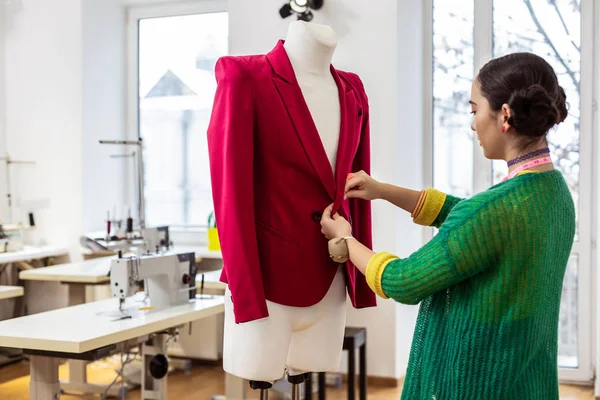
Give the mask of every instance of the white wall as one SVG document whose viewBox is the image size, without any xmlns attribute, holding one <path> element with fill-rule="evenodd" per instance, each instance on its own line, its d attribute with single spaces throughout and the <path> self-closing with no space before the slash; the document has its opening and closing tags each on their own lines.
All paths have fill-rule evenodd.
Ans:
<svg viewBox="0 0 600 400">
<path fill-rule="evenodd" d="M 12 168 L 17 216 L 23 221 L 28 211 L 35 211 L 37 229 L 31 237 L 33 244 L 46 243 L 69 246 L 72 261 L 80 258 L 79 236 L 87 230 L 103 228 L 106 210 L 116 202 L 122 203 L 123 181 L 119 168 L 121 161 L 111 160 L 108 156 L 121 150 L 99 145 L 100 138 L 123 138 L 125 124 L 124 95 L 125 85 L 124 10 L 119 0 L 26 0 L 14 16 L 6 38 L 6 50 L 0 64 L 5 70 L 0 69 L 1 82 L 6 82 L 6 127 L 4 136 L 7 150 L 13 158 L 36 161 L 34 166 Z M 26 293 L 35 293 L 35 301 L 28 301 L 31 313 L 66 305 L 67 295 L 65 286 L 44 283 L 27 286 Z M 3 102 L 0 96 L 0 110 Z"/>
<path fill-rule="evenodd" d="M 415 29 L 420 33 L 420 2 L 397 2 L 393 0 L 377 0 L 377 8 L 361 0 L 327 0 L 323 9 L 316 12 L 313 22 L 327 24 L 333 27 L 340 37 L 333 62 L 336 67 L 358 73 L 364 82 L 370 102 L 372 141 L 372 174 L 378 179 L 411 187 L 422 188 L 422 178 L 420 174 L 422 129 L 419 116 L 421 104 L 421 50 Z M 377 308 L 366 310 L 349 310 L 348 325 L 366 326 L 368 333 L 368 375 L 388 377 L 401 377 L 405 373 L 417 308 L 398 306 L 393 302 L 380 300 Z M 269 52 L 279 38 L 284 38 L 290 19 L 282 20 L 277 13 L 282 1 L 251 1 L 229 0 L 230 24 L 230 46 L 232 54 L 252 54 Z M 421 231 L 406 217 L 384 202 L 375 202 L 374 207 L 374 246 L 376 250 L 391 251 L 405 257 L 420 246 Z"/>
<path fill-rule="evenodd" d="M 0 157 L 6 153 L 6 137 L 5 133 L 6 117 L 6 102 L 5 98 L 6 94 L 5 81 L 5 52 L 6 34 L 8 30 L 7 21 L 5 14 L 5 7 L 0 7 Z M 5 185 L 6 185 L 4 168 L 0 162 L 0 222 L 7 218 L 6 209 L 6 205 L 5 194 L 6 196 Z"/>
<path fill-rule="evenodd" d="M 123 152 L 121 148 L 99 145 L 98 139 L 120 139 L 124 137 L 125 115 L 125 24 L 124 10 L 120 0 L 62 0 L 50 2 L 42 0 L 22 1 L 22 9 L 12 17 L 12 27 L 8 33 L 6 47 L 6 70 L 4 75 L 7 83 L 6 92 L 7 127 L 5 136 L 8 150 L 13 158 L 36 161 L 35 167 L 13 167 L 14 187 L 18 216 L 22 218 L 32 209 L 36 215 L 36 238 L 44 242 L 69 245 L 77 255 L 79 236 L 86 231 L 103 228 L 107 210 L 117 203 L 122 211 L 124 185 L 121 170 L 124 160 L 109 159 L 109 155 Z"/>
<path fill-rule="evenodd" d="M 116 154 L 132 153 L 133 148 L 99 144 L 99 139 L 125 139 L 125 98 L 126 94 L 125 75 L 126 70 L 125 57 L 125 11 L 120 0 L 82 0 L 82 15 L 83 105 L 83 231 L 104 230 L 107 210 L 110 210 L 112 219 L 115 204 L 122 217 L 124 199 L 123 192 L 125 181 L 123 174 L 124 167 L 133 164 L 131 159 L 114 159 L 109 156 Z"/>
<path fill-rule="evenodd" d="M 14 159 L 35 160 L 35 166 L 13 168 L 15 200 L 20 212 L 19 217 L 28 211 L 25 203 L 35 206 L 36 224 L 35 241 L 68 246 L 72 249 L 72 257 L 76 256 L 78 236 L 82 228 L 82 175 L 81 150 L 82 142 L 81 127 L 82 123 L 81 66 L 81 9 L 79 0 L 29 0 L 23 2 L 22 8 L 13 18 L 13 23 L 6 40 L 6 138 L 7 150 Z M 30 313 L 66 305 L 66 289 L 56 284 L 27 285 L 26 293 L 34 293 L 38 301 L 31 304 Z"/>
<path fill-rule="evenodd" d="M 82 227 L 82 209 L 80 200 L 82 191 L 81 134 L 82 119 L 81 64 L 82 53 L 81 18 L 81 5 L 79 0 L 31 0 L 23 2 L 23 7 L 14 17 L 13 26 L 7 38 L 6 49 L 7 148 L 13 158 L 36 161 L 35 167 L 15 168 L 18 180 L 14 187 L 23 202 L 33 202 L 46 205 L 36 211 L 37 234 L 44 241 L 74 247 Z"/>
</svg>

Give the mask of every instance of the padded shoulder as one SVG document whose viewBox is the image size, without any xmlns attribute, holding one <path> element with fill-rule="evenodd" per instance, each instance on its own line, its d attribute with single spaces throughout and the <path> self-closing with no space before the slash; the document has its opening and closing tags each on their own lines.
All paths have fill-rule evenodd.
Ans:
<svg viewBox="0 0 600 400">
<path fill-rule="evenodd" d="M 253 55 L 249 56 L 223 56 L 218 59 L 215 68 L 215 75 L 218 82 L 224 79 L 228 79 L 234 81 L 253 79 L 251 72 L 261 68 L 266 62 L 264 55 Z"/>
</svg>

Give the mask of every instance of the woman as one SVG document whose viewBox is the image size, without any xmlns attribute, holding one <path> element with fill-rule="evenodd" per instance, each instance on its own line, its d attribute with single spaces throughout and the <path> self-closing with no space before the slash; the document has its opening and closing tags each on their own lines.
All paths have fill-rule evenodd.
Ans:
<svg viewBox="0 0 600 400">
<path fill-rule="evenodd" d="M 572 197 L 563 177 L 552 165 L 546 139 L 548 131 L 567 117 L 565 95 L 551 66 L 541 58 L 529 53 L 519 53 L 492 60 L 482 68 L 472 86 L 470 102 L 474 116 L 472 126 L 487 158 L 508 161 L 509 173 L 504 181 L 468 199 L 462 199 L 431 189 L 421 192 L 379 183 L 363 172 L 350 175 L 346 187 L 346 197 L 367 200 L 384 199 L 411 213 L 415 223 L 440 228 L 433 239 L 413 254 L 403 259 L 385 252 L 375 253 L 353 239 L 349 223 L 338 215 L 331 216 L 331 206 L 326 209 L 321 222 L 324 235 L 330 239 L 345 238 L 350 261 L 365 275 L 370 287 L 381 297 L 408 304 L 421 304 L 402 395 L 407 400 L 558 399 L 557 358 L 557 330 L 562 284 L 575 232 L 575 212 Z"/>
</svg>

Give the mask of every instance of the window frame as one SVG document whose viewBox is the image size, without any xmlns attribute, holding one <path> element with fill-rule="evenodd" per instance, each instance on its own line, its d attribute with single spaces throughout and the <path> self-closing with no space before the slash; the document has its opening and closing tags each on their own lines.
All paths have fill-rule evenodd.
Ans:
<svg viewBox="0 0 600 400">
<path fill-rule="evenodd" d="M 597 213 L 595 204 L 600 196 L 597 192 L 600 182 L 595 182 L 593 172 L 599 169 L 594 158 L 600 155 L 600 149 L 593 136 L 599 131 L 596 110 L 596 101 L 600 88 L 594 77 L 594 72 L 600 71 L 600 41 L 595 23 L 600 21 L 600 7 L 594 5 L 594 0 L 581 0 L 581 82 L 586 82 L 581 84 L 580 148 L 578 241 L 574 242 L 571 254 L 577 254 L 579 259 L 578 268 L 578 342 L 579 367 L 575 369 L 559 368 L 559 379 L 565 383 L 593 383 L 596 362 L 600 363 L 600 354 L 592 356 L 600 344 L 600 337 L 597 344 L 593 339 L 596 330 L 600 331 L 600 321 L 596 321 L 596 309 L 600 309 L 600 299 L 593 294 L 592 282 L 597 281 L 600 288 L 600 277 L 595 274 L 597 259 L 595 248 L 597 230 L 596 225 Z M 434 181 L 433 152 L 434 154 L 433 66 L 433 0 L 425 0 L 423 4 L 424 8 L 424 64 L 426 77 L 424 87 L 424 100 L 425 129 L 423 138 L 424 156 L 424 187 L 431 187 Z M 493 55 L 493 0 L 474 0 L 474 28 L 473 32 L 474 52 L 474 71 L 478 71 Z M 473 171 L 473 193 L 484 191 L 493 184 L 492 162 L 485 158 L 479 146 L 474 146 Z M 430 229 L 425 234 L 425 241 L 429 240 L 436 230 Z M 597 390 L 600 394 L 600 383 Z"/>
<path fill-rule="evenodd" d="M 140 122 L 139 95 L 138 91 L 139 83 L 139 21 L 143 19 L 168 17 L 225 12 L 228 12 L 227 0 L 197 0 L 195 1 L 180 1 L 167 3 L 155 4 L 150 1 L 146 4 L 135 3 L 126 7 L 126 50 L 127 56 L 126 61 L 127 65 L 126 110 L 126 137 L 130 140 L 137 140 L 140 133 Z M 206 242 L 206 234 L 208 225 L 200 225 L 168 226 L 174 240 L 181 244 L 200 244 Z"/>
</svg>

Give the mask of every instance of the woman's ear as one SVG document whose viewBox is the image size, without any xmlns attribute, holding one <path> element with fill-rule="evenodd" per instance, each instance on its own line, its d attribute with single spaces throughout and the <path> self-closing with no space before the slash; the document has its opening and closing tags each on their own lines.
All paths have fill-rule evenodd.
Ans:
<svg viewBox="0 0 600 400">
<path fill-rule="evenodd" d="M 509 120 L 511 116 L 511 110 L 508 104 L 503 104 L 500 111 L 500 120 L 501 128 L 502 132 L 507 132 L 511 127 L 508 121 L 510 121 Z"/>
</svg>

